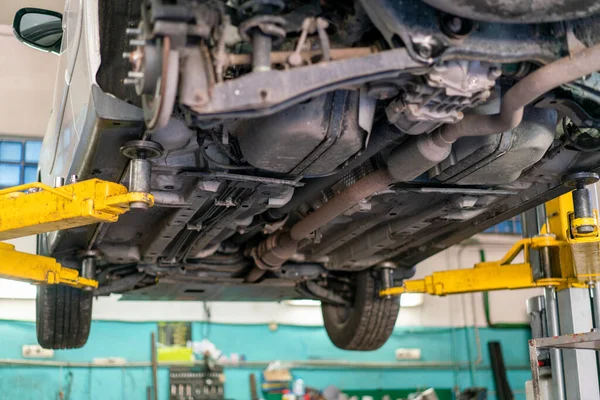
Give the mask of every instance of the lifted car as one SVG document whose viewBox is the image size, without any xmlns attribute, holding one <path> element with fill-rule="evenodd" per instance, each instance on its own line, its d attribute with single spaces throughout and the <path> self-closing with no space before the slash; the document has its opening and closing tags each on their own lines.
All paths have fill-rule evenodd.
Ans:
<svg viewBox="0 0 600 400">
<path fill-rule="evenodd" d="M 81 268 L 82 258 L 93 258 L 99 287 L 94 295 L 123 294 L 123 300 L 277 301 L 300 298 L 321 300 L 325 327 L 334 345 L 347 350 L 377 349 L 390 337 L 399 309 L 398 298 L 379 298 L 378 289 L 411 277 L 416 263 L 480 231 L 569 190 L 560 183 L 565 173 L 598 170 L 600 159 L 600 4 L 594 1 L 358 0 L 244 0 L 230 1 L 208 0 L 70 1 L 62 22 L 64 34 L 55 37 L 60 15 L 37 9 L 22 9 L 15 18 L 14 31 L 25 44 L 59 54 L 58 78 L 51 119 L 45 134 L 38 179 L 51 185 L 55 177 L 99 178 L 153 192 L 156 205 L 148 210 L 145 203 L 115 222 L 39 235 L 38 253 L 55 257 L 64 265 Z M 37 302 L 38 340 L 47 348 L 82 347 L 89 333 L 93 293 L 65 287 L 39 287 Z"/>
</svg>

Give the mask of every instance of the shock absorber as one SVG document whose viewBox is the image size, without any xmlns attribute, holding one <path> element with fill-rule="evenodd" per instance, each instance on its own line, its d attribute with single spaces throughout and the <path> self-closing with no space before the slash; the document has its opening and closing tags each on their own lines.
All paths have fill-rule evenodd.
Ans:
<svg viewBox="0 0 600 400">
<path fill-rule="evenodd" d="M 271 69 L 271 51 L 273 46 L 281 43 L 286 35 L 285 27 L 286 23 L 285 19 L 279 16 L 273 15 L 283 10 L 285 3 L 281 0 L 246 0 L 238 6 L 239 19 L 243 21 L 238 27 L 241 38 L 252 44 L 252 62 L 253 72 L 267 71 Z"/>
</svg>

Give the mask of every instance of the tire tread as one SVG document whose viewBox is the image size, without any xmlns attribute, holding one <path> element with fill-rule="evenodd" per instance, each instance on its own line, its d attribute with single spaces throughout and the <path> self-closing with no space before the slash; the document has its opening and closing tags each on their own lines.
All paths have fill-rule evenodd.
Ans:
<svg viewBox="0 0 600 400">
<path fill-rule="evenodd" d="M 335 321 L 335 309 L 339 306 L 326 305 L 322 306 L 323 317 L 327 333 L 334 344 L 338 347 L 347 350 L 371 351 L 380 348 L 392 334 L 400 307 L 398 298 L 394 297 L 389 299 L 379 297 L 379 287 L 378 282 L 372 275 L 372 271 L 364 271 L 357 274 L 356 279 L 357 283 L 356 287 L 355 302 L 350 316 L 346 322 L 342 323 Z"/>
<path fill-rule="evenodd" d="M 82 347 L 87 341 L 90 330 L 93 293 L 62 285 L 47 285 L 38 287 L 36 301 L 36 331 L 39 344 L 44 348 L 53 349 L 72 349 Z"/>
</svg>

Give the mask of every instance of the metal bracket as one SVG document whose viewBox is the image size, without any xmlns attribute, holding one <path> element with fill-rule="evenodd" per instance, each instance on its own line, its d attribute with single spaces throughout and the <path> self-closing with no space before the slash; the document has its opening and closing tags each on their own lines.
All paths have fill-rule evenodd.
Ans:
<svg viewBox="0 0 600 400">
<path fill-rule="evenodd" d="M 116 222 L 119 216 L 130 209 L 129 205 L 134 202 L 142 202 L 152 206 L 154 202 L 154 197 L 150 193 L 136 192 L 129 192 L 125 186 L 115 183 L 96 179 L 92 179 L 55 188 L 50 187 L 41 183 L 31 183 L 0 190 L 0 240 L 5 240 L 57 230 L 63 230 L 103 222 Z M 23 192 L 33 188 L 39 191 L 25 193 Z"/>
<path fill-rule="evenodd" d="M 600 351 L 600 332 L 594 330 L 587 333 L 570 334 L 546 338 L 533 339 L 529 340 L 529 345 L 530 365 L 532 373 L 532 379 L 534 395 L 534 400 L 541 400 L 540 386 L 539 382 L 540 378 L 540 366 L 538 360 L 538 355 L 539 349 L 562 349 L 585 350 L 591 350 Z"/>
<path fill-rule="evenodd" d="M 62 284 L 78 288 L 98 288 L 98 282 L 92 279 L 88 279 L 80 276 L 77 270 L 62 267 L 54 258 L 24 253 L 15 250 L 13 245 L 5 243 L 0 243 L 0 258 L 2 261 L 0 264 L 0 277 L 3 278 L 41 284 Z"/>
</svg>

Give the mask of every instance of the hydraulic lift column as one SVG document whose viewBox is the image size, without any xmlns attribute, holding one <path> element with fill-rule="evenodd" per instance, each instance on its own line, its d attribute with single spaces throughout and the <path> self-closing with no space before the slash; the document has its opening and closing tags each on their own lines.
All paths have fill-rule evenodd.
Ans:
<svg viewBox="0 0 600 400">
<path fill-rule="evenodd" d="M 535 339 L 550 336 L 560 336 L 559 313 L 555 286 L 548 286 L 544 288 L 543 296 L 537 296 L 529 299 L 527 303 L 528 312 L 532 325 L 532 337 Z M 549 227 L 549 222 L 545 205 L 540 205 L 528 211 L 523 214 L 524 237 L 531 237 L 550 235 L 541 231 L 544 226 Z M 552 391 L 554 395 L 554 400 L 565 400 L 565 381 L 562 354 L 559 349 L 548 349 L 552 378 Z M 530 260 L 533 276 L 540 278 L 549 278 L 553 277 L 552 268 L 552 255 L 549 247 L 540 248 L 538 256 L 531 256 Z M 547 361 L 544 356 L 539 359 Z M 536 322 L 540 318 L 544 320 Z"/>
<path fill-rule="evenodd" d="M 585 350 L 559 349 L 551 349 L 553 370 L 553 380 L 557 388 L 557 399 L 571 399 L 600 398 L 598 366 L 595 352 Z M 593 329 L 592 292 L 587 288 L 568 288 L 557 291 L 553 288 L 546 288 L 545 291 L 549 336 L 556 336 L 568 334 L 588 332 Z M 570 234 L 575 238 L 598 234 L 591 193 L 586 187 L 598 181 L 598 175 L 594 173 L 587 173 L 583 172 L 566 176 L 563 182 L 566 186 L 575 188 L 572 193 L 573 209 Z M 549 308 L 553 306 L 558 307 L 558 315 L 552 315 L 556 312 Z M 577 247 L 572 246 L 571 251 L 574 253 L 580 251 Z M 573 260 L 578 258 L 578 254 L 573 254 Z M 557 321 L 559 324 L 558 331 L 555 325 Z M 558 235 L 565 234 L 559 230 Z M 577 268 L 574 261 L 572 267 Z"/>
</svg>

